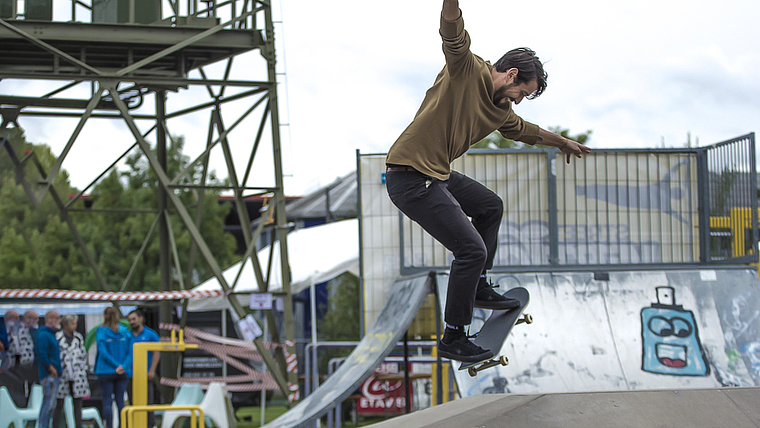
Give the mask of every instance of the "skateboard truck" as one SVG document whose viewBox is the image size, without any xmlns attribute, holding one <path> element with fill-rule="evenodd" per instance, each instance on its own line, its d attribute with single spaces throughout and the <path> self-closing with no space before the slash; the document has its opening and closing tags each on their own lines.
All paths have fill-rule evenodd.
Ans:
<svg viewBox="0 0 760 428">
<path fill-rule="evenodd" d="M 471 377 L 476 377 L 477 372 L 488 368 L 497 366 L 499 365 L 506 366 L 510 363 L 506 356 L 498 356 L 500 357 L 495 357 L 470 367 L 467 369 L 468 373 Z"/>
<path fill-rule="evenodd" d="M 531 314 L 525 313 L 521 318 L 516 321 L 515 325 L 518 325 L 523 323 L 528 324 L 532 324 L 533 322 L 533 318 Z"/>
</svg>

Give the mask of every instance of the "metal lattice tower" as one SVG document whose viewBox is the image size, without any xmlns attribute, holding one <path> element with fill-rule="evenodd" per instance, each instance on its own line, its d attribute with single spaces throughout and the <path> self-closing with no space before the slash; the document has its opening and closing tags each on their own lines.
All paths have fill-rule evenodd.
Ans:
<svg viewBox="0 0 760 428">
<path fill-rule="evenodd" d="M 24 10 L 18 10 L 17 0 L 0 0 L 0 80 L 15 79 L 27 83 L 55 81 L 56 89 L 40 97 L 7 95 L 0 86 L 1 131 L 21 126 L 27 117 L 72 118 L 79 121 L 51 170 L 46 172 L 35 158 L 14 153 L 8 143 L 3 145 L 19 169 L 33 163 L 42 180 L 37 183 L 21 183 L 34 205 L 49 193 L 56 203 L 102 287 L 106 291 L 115 287 L 106 281 L 68 214 L 83 194 L 133 150 L 139 150 L 147 160 L 159 183 L 156 220 L 160 242 L 161 290 L 172 289 L 171 265 L 191 279 L 196 248 L 226 292 L 234 289 L 235 284 L 228 284 L 216 259 L 199 232 L 201 202 L 192 214 L 173 191 L 179 188 L 198 189 L 201 199 L 205 189 L 221 189 L 207 184 L 212 148 L 221 147 L 230 185 L 223 189 L 233 192 L 247 250 L 244 257 L 252 260 L 260 290 L 267 291 L 269 282 L 256 254 L 256 243 L 265 226 L 263 220 L 254 231 L 243 198 L 253 195 L 267 195 L 272 201 L 264 215 L 273 218 L 272 226 L 279 240 L 286 330 L 283 335 L 276 331 L 273 312 L 266 314 L 273 339 L 287 344 L 275 347 L 274 358 L 260 337 L 254 341 L 281 391 L 291 398 L 297 382 L 297 373 L 288 371 L 284 352 L 295 355 L 292 307 L 278 107 L 274 26 L 271 2 L 258 0 L 185 0 L 121 0 L 61 1 L 70 13 L 67 21 L 53 21 L 53 0 L 26 0 Z M 94 118 L 124 122 L 136 142 L 119 157 L 103 162 L 103 172 L 79 194 L 67 200 L 56 194 L 52 183 L 89 120 Z M 167 173 L 166 144 L 171 120 L 209 110 L 207 148 L 183 170 L 171 178 Z M 168 215 L 169 208 L 178 214 L 194 241 L 188 266 L 180 267 Z M 271 141 L 271 160 L 266 164 L 273 169 L 273 185 L 251 186 L 254 160 L 265 155 L 258 150 Z M 248 127 L 255 132 L 247 133 L 243 143 L 248 161 L 241 177 L 233 159 L 232 130 Z M 171 98 L 199 88 L 207 94 L 203 102 L 194 97 L 191 105 L 172 109 Z M 230 104 L 243 111 L 231 124 L 224 122 L 222 112 Z M 235 320 L 247 316 L 247 311 L 235 298 L 229 298 Z M 193 183 L 186 177 L 193 166 L 203 166 L 203 180 Z M 162 307 L 161 319 L 170 322 L 168 307 Z M 147 138 L 156 139 L 157 153 L 152 152 Z M 155 106 L 150 110 L 143 102 L 155 98 Z M 137 122 L 151 125 L 146 133 Z M 180 274 L 178 286 L 185 287 Z M 252 80 L 257 71 L 261 79 Z"/>
</svg>

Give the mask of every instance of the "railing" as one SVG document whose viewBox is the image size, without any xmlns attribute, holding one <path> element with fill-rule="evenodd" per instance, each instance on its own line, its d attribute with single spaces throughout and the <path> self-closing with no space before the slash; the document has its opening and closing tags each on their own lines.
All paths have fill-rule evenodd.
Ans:
<svg viewBox="0 0 760 428">
<path fill-rule="evenodd" d="M 243 29 L 256 29 L 255 16 L 259 9 L 257 5 L 258 0 L 105 0 L 0 0 L 0 19 L 88 23 L 141 24 L 177 26 L 213 27 L 223 21 L 226 28 Z"/>
<path fill-rule="evenodd" d="M 505 205 L 494 266 L 494 270 L 525 271 L 564 269 L 668 267 L 718 263 L 744 264 L 757 261 L 758 223 L 757 181 L 754 133 L 708 147 L 677 149 L 594 150 L 583 158 L 566 165 L 563 154 L 554 149 L 518 150 L 473 150 L 453 163 L 452 168 L 484 184 L 500 196 Z M 391 241 L 398 248 L 401 273 L 407 274 L 434 269 L 447 270 L 454 256 L 415 223 L 399 212 L 387 201 L 380 205 L 371 198 L 387 198 L 384 187 L 377 186 L 379 180 L 371 185 L 362 184 L 362 220 L 365 225 L 363 250 L 371 251 L 374 264 L 386 259 Z M 384 155 L 360 155 L 363 181 L 384 170 Z M 368 229 L 383 226 L 383 233 L 398 234 L 392 240 Z M 399 224 L 388 230 L 388 219 Z"/>
<path fill-rule="evenodd" d="M 145 413 L 159 411 L 190 411 L 190 428 L 205 428 L 205 418 L 203 410 L 200 406 L 196 405 L 130 405 L 124 407 L 121 412 L 120 417 L 121 422 L 120 427 L 125 428 L 136 428 L 135 417 L 135 413 Z"/>
</svg>

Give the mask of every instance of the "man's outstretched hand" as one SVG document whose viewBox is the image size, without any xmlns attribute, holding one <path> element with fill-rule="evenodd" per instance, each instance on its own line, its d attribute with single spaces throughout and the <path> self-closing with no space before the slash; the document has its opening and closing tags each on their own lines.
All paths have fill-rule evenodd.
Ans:
<svg viewBox="0 0 760 428">
<path fill-rule="evenodd" d="M 570 165 L 570 160 L 573 155 L 578 158 L 582 158 L 582 155 L 591 151 L 592 150 L 588 147 L 572 140 L 565 138 L 564 140 L 564 144 L 558 148 L 566 155 L 566 163 Z"/>
</svg>

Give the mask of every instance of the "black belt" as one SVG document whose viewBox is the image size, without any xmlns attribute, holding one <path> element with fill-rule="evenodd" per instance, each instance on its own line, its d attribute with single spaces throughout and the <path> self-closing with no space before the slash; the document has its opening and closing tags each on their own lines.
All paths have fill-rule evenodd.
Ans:
<svg viewBox="0 0 760 428">
<path fill-rule="evenodd" d="M 386 167 L 386 171 L 389 172 L 417 172 L 417 170 L 411 167 L 407 166 L 402 166 L 396 165 L 390 166 L 390 165 Z"/>
</svg>

